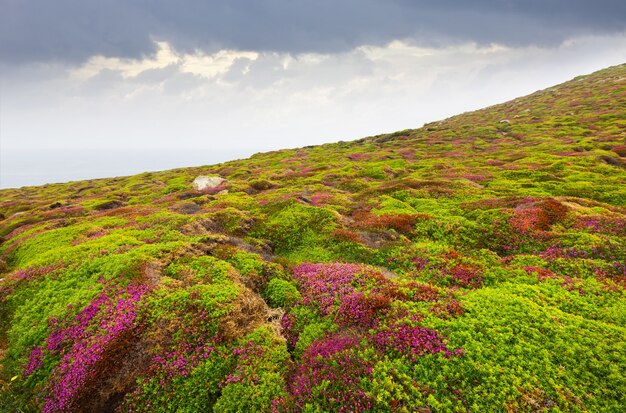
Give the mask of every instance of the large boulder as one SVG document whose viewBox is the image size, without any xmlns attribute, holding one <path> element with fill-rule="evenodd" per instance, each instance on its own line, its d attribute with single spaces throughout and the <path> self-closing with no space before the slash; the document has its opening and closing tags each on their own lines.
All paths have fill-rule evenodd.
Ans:
<svg viewBox="0 0 626 413">
<path fill-rule="evenodd" d="M 194 179 L 193 184 L 194 189 L 201 192 L 207 191 L 218 187 L 223 184 L 226 180 L 224 178 L 217 176 L 199 176 Z"/>
</svg>

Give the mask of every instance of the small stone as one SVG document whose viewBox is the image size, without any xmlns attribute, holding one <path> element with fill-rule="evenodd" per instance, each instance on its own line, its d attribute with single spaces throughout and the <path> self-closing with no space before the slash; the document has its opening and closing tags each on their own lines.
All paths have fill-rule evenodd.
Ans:
<svg viewBox="0 0 626 413">
<path fill-rule="evenodd" d="M 217 187 L 226 181 L 224 178 L 217 176 L 199 176 L 194 179 L 193 184 L 193 188 L 198 191 L 204 191 L 212 189 Z"/>
</svg>

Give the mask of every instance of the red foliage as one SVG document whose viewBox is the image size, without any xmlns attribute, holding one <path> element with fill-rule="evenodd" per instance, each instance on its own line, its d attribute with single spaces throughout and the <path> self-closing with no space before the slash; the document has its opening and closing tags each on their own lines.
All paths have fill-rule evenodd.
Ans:
<svg viewBox="0 0 626 413">
<path fill-rule="evenodd" d="M 550 278 L 555 279 L 559 277 L 550 270 L 545 268 L 533 266 L 526 266 L 528 267 L 524 267 L 524 269 L 529 275 L 534 273 L 538 274 L 537 275 L 538 280 L 542 281 Z"/>
<path fill-rule="evenodd" d="M 408 297 L 398 288 L 397 284 L 391 282 L 386 279 L 383 280 L 378 283 L 382 285 L 376 287 L 372 289 L 372 292 L 379 294 L 389 299 L 394 301 L 398 300 L 405 301 Z"/>
<path fill-rule="evenodd" d="M 510 222 L 511 226 L 520 232 L 526 234 L 538 230 L 546 230 L 547 224 L 540 208 L 536 207 L 527 207 L 522 209 L 516 209 L 515 214 L 511 217 Z"/>
<path fill-rule="evenodd" d="M 396 229 L 395 230 L 401 233 L 410 233 L 413 229 L 418 220 L 418 216 L 410 214 L 399 214 L 397 215 L 385 214 L 380 216 L 379 217 L 379 221 L 382 226 L 386 228 Z"/>
<path fill-rule="evenodd" d="M 446 261 L 450 261 L 462 259 L 463 258 L 463 254 L 453 249 L 452 249 L 443 254 L 442 256 Z"/>
<path fill-rule="evenodd" d="M 85 210 L 83 206 L 79 205 L 75 205 L 73 206 L 62 206 L 42 213 L 42 217 L 46 219 L 64 218 L 81 216 L 85 214 Z"/>
<path fill-rule="evenodd" d="M 461 315 L 464 311 L 463 306 L 462 308 L 461 303 L 456 300 L 452 300 L 446 303 L 438 303 L 428 309 L 432 312 L 432 313 L 439 316 L 443 318 L 448 318 L 455 317 Z"/>
<path fill-rule="evenodd" d="M 408 234 L 413 231 L 414 228 L 419 219 L 431 218 L 429 215 L 423 214 L 387 214 L 377 215 L 365 210 L 358 210 L 353 212 L 352 216 L 355 222 L 355 227 L 370 230 L 374 230 L 393 229 L 402 234 Z"/>
<path fill-rule="evenodd" d="M 549 198 L 540 202 L 529 205 L 520 205 L 515 209 L 515 213 L 511 219 L 510 223 L 512 227 L 525 234 L 540 231 L 548 231 L 553 225 L 562 220 L 567 215 L 568 207 L 553 199 Z"/>
<path fill-rule="evenodd" d="M 462 286 L 460 287 L 479 288 L 482 284 L 483 279 L 480 273 L 480 269 L 476 266 L 464 264 L 454 265 L 450 270 L 444 271 L 445 274 L 451 276 L 453 280 L 453 285 Z"/>
<path fill-rule="evenodd" d="M 336 239 L 343 241 L 348 241 L 358 243 L 360 242 L 360 239 L 358 233 L 354 231 L 346 229 L 336 229 L 333 234 Z"/>
<path fill-rule="evenodd" d="M 316 192 L 311 198 L 311 204 L 314 206 L 321 206 L 329 203 L 329 202 L 332 198 L 331 194 L 320 192 Z"/>
<path fill-rule="evenodd" d="M 438 300 L 441 295 L 440 291 L 436 288 L 427 284 L 420 284 L 412 282 L 406 286 L 411 289 L 409 294 L 414 301 L 419 301 L 434 302 Z"/>
<path fill-rule="evenodd" d="M 626 145 L 620 145 L 622 146 L 617 146 L 612 148 L 612 151 L 619 155 L 621 157 L 626 157 Z"/>
<path fill-rule="evenodd" d="M 376 293 L 367 294 L 359 291 L 356 291 L 342 299 L 337 316 L 337 321 L 340 326 L 348 326 L 352 325 L 361 327 L 370 328 L 374 326 L 378 318 L 379 314 L 386 312 L 390 305 L 391 301 L 389 297 Z"/>
<path fill-rule="evenodd" d="M 552 225 L 559 222 L 564 219 L 568 212 L 569 208 L 556 200 L 551 198 L 547 198 L 540 205 L 542 210 L 548 221 L 549 225 Z"/>
</svg>

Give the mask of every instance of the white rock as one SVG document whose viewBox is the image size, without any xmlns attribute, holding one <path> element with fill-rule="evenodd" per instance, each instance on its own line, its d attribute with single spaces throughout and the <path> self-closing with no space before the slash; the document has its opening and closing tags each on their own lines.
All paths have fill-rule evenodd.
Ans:
<svg viewBox="0 0 626 413">
<path fill-rule="evenodd" d="M 203 191 L 208 189 L 212 189 L 217 187 L 227 180 L 223 178 L 218 176 L 199 176 L 194 179 L 193 184 L 194 189 L 198 191 Z"/>
</svg>

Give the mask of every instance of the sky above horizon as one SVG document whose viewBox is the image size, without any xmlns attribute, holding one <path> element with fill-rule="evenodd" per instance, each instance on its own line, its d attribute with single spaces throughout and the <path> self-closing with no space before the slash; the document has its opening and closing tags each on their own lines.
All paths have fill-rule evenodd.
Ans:
<svg viewBox="0 0 626 413">
<path fill-rule="evenodd" d="M 272 0 L 188 1 L 104 0 L 0 0 L 0 188 L 132 174 L 147 171 L 218 163 L 264 151 L 354 139 L 408 128 L 501 102 L 610 66 L 626 62 L 626 1 L 488 0 L 470 2 L 458 0 Z"/>
</svg>

